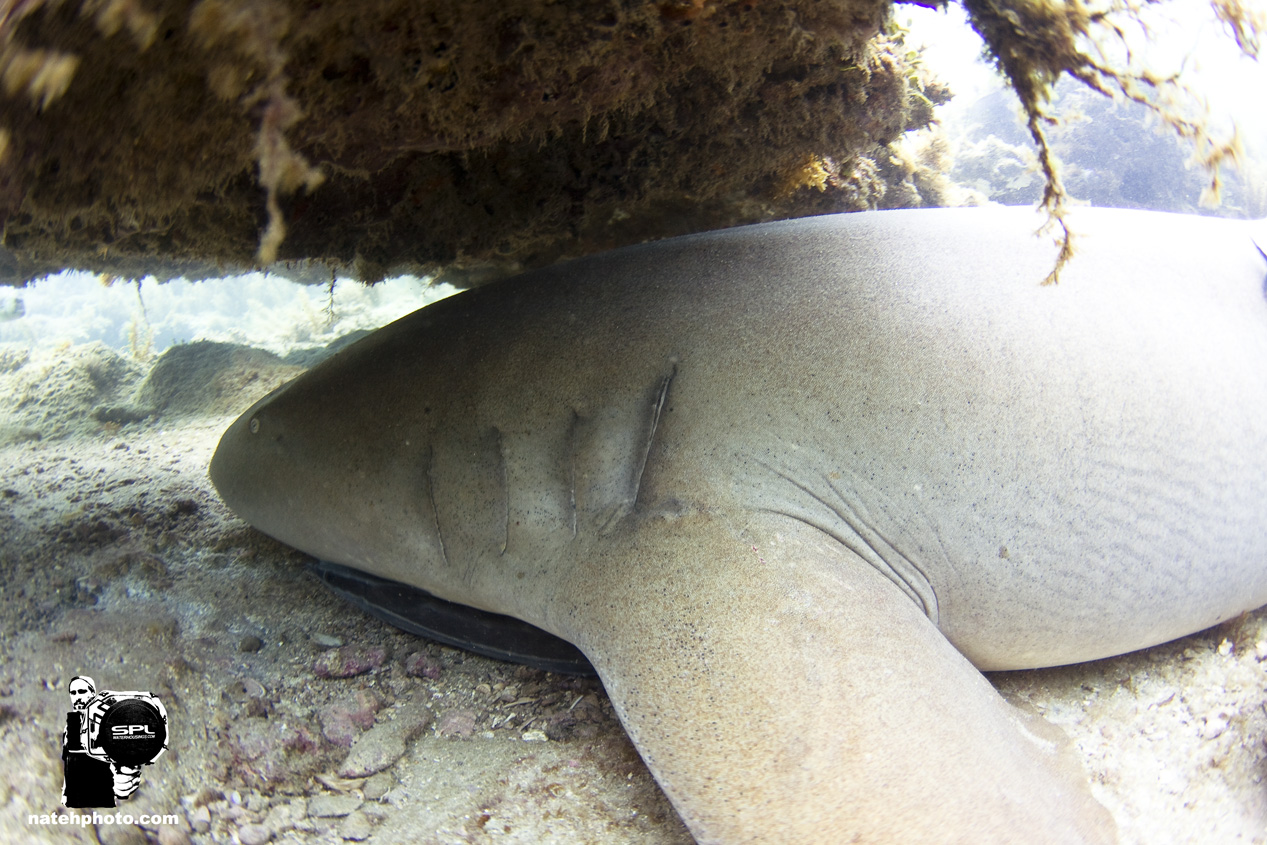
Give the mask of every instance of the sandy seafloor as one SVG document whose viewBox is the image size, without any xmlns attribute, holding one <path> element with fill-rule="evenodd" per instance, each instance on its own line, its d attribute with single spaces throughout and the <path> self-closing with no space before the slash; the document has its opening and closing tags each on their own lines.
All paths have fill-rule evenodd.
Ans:
<svg viewBox="0 0 1267 845">
<path fill-rule="evenodd" d="M 254 349 L 203 344 L 178 345 L 147 367 L 98 343 L 41 347 L 0 343 L 0 771 L 0 842 L 323 843 L 355 842 L 684 843 L 692 840 L 628 742 L 597 680 L 558 676 L 477 657 L 400 633 L 329 595 L 305 569 L 305 556 L 268 539 L 232 516 L 216 496 L 205 471 L 220 433 L 242 408 L 300 369 Z M 1007 699 L 1040 714 L 1067 734 L 1098 798 L 1114 813 L 1124 843 L 1267 843 L 1267 613 L 1258 612 L 1171 644 L 1089 665 L 991 676 Z M 143 787 L 119 812 L 177 814 L 177 826 L 44 827 L 27 825 L 27 815 L 57 812 L 61 785 L 60 740 L 71 676 L 92 675 L 100 688 L 148 690 L 163 699 L 170 718 L 171 749 L 143 773 Z"/>
</svg>

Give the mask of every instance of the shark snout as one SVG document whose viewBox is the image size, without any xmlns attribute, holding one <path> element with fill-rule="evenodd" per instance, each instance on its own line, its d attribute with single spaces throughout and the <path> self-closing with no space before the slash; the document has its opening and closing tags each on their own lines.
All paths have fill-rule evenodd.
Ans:
<svg viewBox="0 0 1267 845">
<path fill-rule="evenodd" d="M 264 526 L 276 522 L 276 504 L 289 475 L 287 471 L 288 458 L 285 452 L 283 432 L 286 428 L 286 416 L 275 402 L 296 383 L 292 381 L 275 389 L 246 410 L 223 433 L 209 465 L 209 476 L 219 495 L 232 511 L 247 522 L 270 533 Z"/>
<path fill-rule="evenodd" d="M 263 489 L 266 480 L 261 473 L 262 467 L 252 441 L 256 436 L 251 433 L 252 420 L 257 430 L 260 424 L 254 416 L 254 408 L 234 421 L 223 434 L 210 463 L 209 476 L 221 498 L 234 512 L 249 522 L 253 522 L 250 514 L 258 510 L 254 502 L 261 494 L 268 495 Z"/>
</svg>

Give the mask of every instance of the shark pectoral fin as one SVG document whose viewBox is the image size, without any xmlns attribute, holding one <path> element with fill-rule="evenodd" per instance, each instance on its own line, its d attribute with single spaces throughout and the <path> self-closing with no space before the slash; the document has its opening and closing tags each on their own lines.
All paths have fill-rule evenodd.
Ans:
<svg viewBox="0 0 1267 845">
<path fill-rule="evenodd" d="M 699 842 L 1045 843 L 1113 842 L 1117 833 L 1108 812 L 1092 798 L 1079 767 L 1059 759 L 1058 748 L 1027 731 L 1022 718 L 891 581 L 803 523 L 765 515 L 741 531 L 695 516 L 645 525 L 573 584 L 564 629 L 594 663 L 628 732 L 661 785 Z"/>
</svg>

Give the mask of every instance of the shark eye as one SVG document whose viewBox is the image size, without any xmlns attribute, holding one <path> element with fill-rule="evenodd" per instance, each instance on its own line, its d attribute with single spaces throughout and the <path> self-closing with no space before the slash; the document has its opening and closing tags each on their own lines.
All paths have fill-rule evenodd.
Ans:
<svg viewBox="0 0 1267 845">
<path fill-rule="evenodd" d="M 260 427 L 260 423 L 258 417 L 252 417 L 249 422 L 248 427 L 251 434 L 258 434 Z"/>
</svg>

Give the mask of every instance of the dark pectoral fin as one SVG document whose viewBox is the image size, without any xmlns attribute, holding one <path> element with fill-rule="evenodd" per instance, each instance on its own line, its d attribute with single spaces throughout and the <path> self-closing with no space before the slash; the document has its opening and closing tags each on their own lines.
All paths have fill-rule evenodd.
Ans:
<svg viewBox="0 0 1267 845">
<path fill-rule="evenodd" d="M 421 589 L 327 562 L 318 562 L 309 568 L 336 594 L 365 611 L 405 631 L 492 658 L 523 664 L 547 671 L 570 674 L 594 674 L 594 669 L 582 653 L 570 643 L 513 617 L 491 613 L 440 599 Z"/>
</svg>

